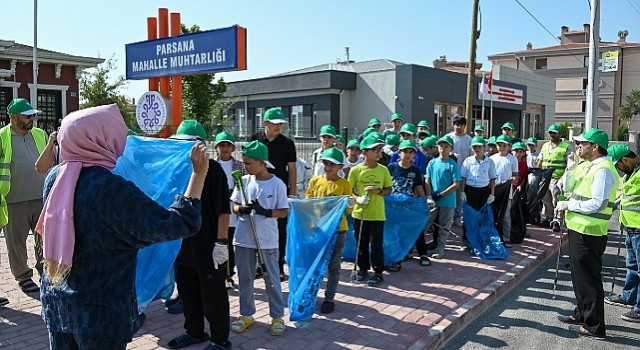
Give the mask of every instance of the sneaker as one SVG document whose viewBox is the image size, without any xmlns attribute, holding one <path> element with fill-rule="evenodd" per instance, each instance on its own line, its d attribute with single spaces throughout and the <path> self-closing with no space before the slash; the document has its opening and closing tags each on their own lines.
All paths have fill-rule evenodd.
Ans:
<svg viewBox="0 0 640 350">
<path fill-rule="evenodd" d="M 604 302 L 608 304 L 623 307 L 632 309 L 633 308 L 633 304 L 628 301 L 624 299 L 619 295 L 610 295 L 605 297 Z"/>
<path fill-rule="evenodd" d="M 180 300 L 179 296 L 175 297 L 177 298 L 167 299 L 164 303 L 167 308 L 173 305 L 178 302 L 180 302 Z"/>
<path fill-rule="evenodd" d="M 549 227 L 550 227 L 551 221 L 547 219 L 545 219 L 541 221 L 538 223 L 539 228 L 540 227 L 544 227 L 542 228 Z"/>
<path fill-rule="evenodd" d="M 426 255 L 422 255 L 421 257 L 420 255 L 420 265 L 423 266 L 429 266 L 431 265 L 431 261 L 430 260 Z"/>
<path fill-rule="evenodd" d="M 441 259 L 445 256 L 444 249 L 440 249 L 439 251 L 437 248 L 436 252 L 430 256 L 435 259 Z"/>
<path fill-rule="evenodd" d="M 39 293 L 40 289 L 31 278 L 26 280 L 20 281 L 18 284 L 21 289 L 25 294 L 34 293 Z"/>
<path fill-rule="evenodd" d="M 508 241 L 504 241 L 503 244 L 506 248 L 512 248 L 513 246 L 513 245 L 510 240 L 506 240 Z"/>
<path fill-rule="evenodd" d="M 283 319 L 281 318 L 273 318 L 271 323 L 270 330 L 270 334 L 274 336 L 281 336 L 284 334 L 286 327 L 285 329 L 285 324 Z"/>
<path fill-rule="evenodd" d="M 172 306 L 167 307 L 167 312 L 171 314 L 182 314 L 184 309 L 182 301 L 179 298 L 178 301 L 171 305 Z"/>
<path fill-rule="evenodd" d="M 384 281 L 382 274 L 377 274 L 377 273 L 373 275 L 368 279 L 367 284 L 370 286 L 376 286 L 380 284 Z"/>
<path fill-rule="evenodd" d="M 235 288 L 234 282 L 233 279 L 229 278 L 227 280 L 226 278 L 225 285 L 226 289 L 231 290 Z"/>
<path fill-rule="evenodd" d="M 367 276 L 368 276 L 368 272 L 359 270 L 356 275 L 356 281 L 364 281 Z"/>
<path fill-rule="evenodd" d="M 560 225 L 558 221 L 555 220 L 551 222 L 552 231 L 555 232 L 560 232 L 561 230 Z"/>
<path fill-rule="evenodd" d="M 321 308 L 321 313 L 324 314 L 328 314 L 334 311 L 335 303 L 334 301 L 326 301 L 326 300 L 322 303 Z"/>
<path fill-rule="evenodd" d="M 202 350 L 231 350 L 232 348 L 232 343 L 228 340 L 221 344 L 219 344 L 212 342 L 208 345 Z"/>
<path fill-rule="evenodd" d="M 231 330 L 235 333 L 241 333 L 243 332 L 250 326 L 254 323 L 254 321 L 253 317 L 245 316 L 239 316 L 236 320 L 232 322 L 231 326 Z"/>
<path fill-rule="evenodd" d="M 288 276 L 284 273 L 280 273 L 279 278 L 280 276 L 280 281 L 283 282 L 288 281 Z"/>
<path fill-rule="evenodd" d="M 205 342 L 209 340 L 209 335 L 205 333 L 199 338 L 195 338 L 185 333 L 175 338 L 168 342 L 167 348 L 172 349 L 178 349 L 186 347 L 191 345 Z"/>
<path fill-rule="evenodd" d="M 259 279 L 259 278 L 263 277 L 263 272 L 261 267 L 259 266 L 257 266 L 256 269 L 255 279 Z"/>
<path fill-rule="evenodd" d="M 5 297 L 0 297 L 0 307 L 2 307 L 8 304 L 9 304 L 9 299 Z"/>
<path fill-rule="evenodd" d="M 621 318 L 626 321 L 639 323 L 640 321 L 640 312 L 635 311 L 635 309 L 633 309 L 621 315 Z"/>
</svg>

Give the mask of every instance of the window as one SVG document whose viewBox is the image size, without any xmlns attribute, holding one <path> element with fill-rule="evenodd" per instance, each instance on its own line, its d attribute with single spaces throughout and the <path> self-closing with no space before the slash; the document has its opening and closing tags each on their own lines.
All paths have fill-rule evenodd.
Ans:
<svg viewBox="0 0 640 350">
<path fill-rule="evenodd" d="M 247 118 L 245 112 L 243 108 L 240 108 L 235 110 L 236 121 L 236 125 L 238 136 L 239 137 L 243 138 L 247 136 L 248 135 L 247 122 Z"/>
<path fill-rule="evenodd" d="M 538 58 L 536 59 L 535 60 L 535 69 L 538 70 L 546 70 L 547 68 L 547 58 Z"/>
<path fill-rule="evenodd" d="M 291 114 L 290 118 L 292 122 L 292 128 L 291 132 L 293 137 L 305 137 L 305 128 L 304 121 L 305 117 L 303 111 L 303 105 L 297 105 L 295 106 L 291 106 Z"/>
<path fill-rule="evenodd" d="M 434 120 L 436 124 L 436 131 L 435 131 L 437 135 L 443 135 L 446 133 L 446 129 L 448 124 L 446 121 L 445 113 L 446 109 L 446 106 L 442 104 L 435 104 L 434 107 Z"/>
<path fill-rule="evenodd" d="M 587 102 L 585 101 L 580 101 L 582 102 L 582 106 L 581 110 L 584 114 L 586 111 Z"/>
<path fill-rule="evenodd" d="M 0 87 L 0 127 L 9 124 L 9 119 L 7 113 L 7 107 L 13 98 L 13 93 L 12 88 L 8 87 Z"/>
<path fill-rule="evenodd" d="M 589 55 L 585 55 L 584 57 L 583 55 L 583 65 L 584 67 L 588 67 L 589 65 Z"/>
<path fill-rule="evenodd" d="M 38 115 L 38 127 L 43 129 L 48 133 L 55 131 L 59 127 L 58 120 L 62 119 L 62 90 L 40 90 L 39 88 L 37 99 L 37 109 L 42 112 Z"/>
<path fill-rule="evenodd" d="M 255 127 L 256 131 L 260 131 L 264 130 L 263 121 L 262 117 L 264 113 L 265 109 L 266 108 L 261 107 L 257 107 L 256 109 L 255 107 Z"/>
<path fill-rule="evenodd" d="M 588 86 L 588 78 L 583 78 L 583 82 L 582 87 L 583 91 L 587 91 L 586 90 Z"/>
</svg>

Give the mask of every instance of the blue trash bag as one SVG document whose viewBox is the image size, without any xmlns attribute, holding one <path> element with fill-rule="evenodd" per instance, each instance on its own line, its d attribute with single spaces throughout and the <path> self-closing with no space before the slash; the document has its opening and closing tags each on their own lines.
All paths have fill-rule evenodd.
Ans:
<svg viewBox="0 0 640 350">
<path fill-rule="evenodd" d="M 402 261 L 414 244 L 421 233 L 430 216 L 425 197 L 412 197 L 400 194 L 396 194 L 384 197 L 385 203 L 386 220 L 384 224 L 384 239 L 383 243 L 384 261 L 385 265 L 390 265 Z M 346 239 L 345 247 L 343 254 L 344 259 L 348 261 L 354 261 L 356 253 L 356 244 L 352 218 L 350 218 L 350 224 Z"/>
<path fill-rule="evenodd" d="M 464 224 L 468 241 L 474 255 L 482 259 L 491 259 L 489 260 L 505 259 L 509 256 L 509 252 L 500 241 L 500 237 L 494 225 L 493 212 L 491 205 L 485 204 L 478 212 L 466 203 L 463 207 Z"/>
<path fill-rule="evenodd" d="M 128 136 L 124 153 L 118 160 L 113 172 L 134 183 L 146 194 L 162 206 L 169 207 L 174 201 L 177 194 L 185 192 L 193 169 L 190 159 L 190 151 L 194 142 L 132 136 Z M 169 298 L 173 292 L 175 279 L 173 271 L 173 264 L 181 246 L 181 240 L 172 241 L 154 244 L 139 251 L 137 259 L 136 280 L 136 288 L 139 310 L 143 311 L 151 301 L 160 298 Z"/>
<path fill-rule="evenodd" d="M 315 310 L 317 293 L 328 268 L 329 263 L 337 237 L 336 232 L 346 208 L 348 196 L 337 196 L 300 200 L 291 198 L 287 229 L 286 261 L 289 268 L 289 293 L 288 304 L 291 321 L 303 321 L 311 319 Z"/>
</svg>

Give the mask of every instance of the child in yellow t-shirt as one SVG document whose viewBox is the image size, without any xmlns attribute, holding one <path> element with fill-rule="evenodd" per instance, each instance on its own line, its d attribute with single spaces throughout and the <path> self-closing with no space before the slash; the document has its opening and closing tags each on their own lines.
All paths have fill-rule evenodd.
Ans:
<svg viewBox="0 0 640 350">
<path fill-rule="evenodd" d="M 339 150 L 335 148 L 330 148 L 323 151 L 319 159 L 324 167 L 324 174 L 313 177 L 310 181 L 306 194 L 306 198 L 352 195 L 352 188 L 349 182 L 345 179 L 340 177 L 337 173 L 343 168 L 344 160 L 344 154 Z M 321 307 L 321 313 L 326 314 L 330 313 L 334 310 L 335 304 L 334 300 L 340 274 L 340 270 L 342 253 L 345 243 L 345 235 L 348 228 L 346 218 L 343 214 L 337 233 L 337 237 L 330 260 L 325 295 L 325 299 Z M 347 213 L 352 210 L 348 207 Z M 349 206 L 353 207 L 351 202 Z"/>
</svg>

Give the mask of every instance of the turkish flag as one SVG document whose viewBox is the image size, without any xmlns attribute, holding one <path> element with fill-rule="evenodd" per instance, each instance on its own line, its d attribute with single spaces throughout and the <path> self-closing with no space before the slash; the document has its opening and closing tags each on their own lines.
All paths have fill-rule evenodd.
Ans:
<svg viewBox="0 0 640 350">
<path fill-rule="evenodd" d="M 493 77 L 492 76 L 493 72 L 491 71 L 488 77 L 488 88 L 490 94 L 492 90 Z"/>
</svg>

